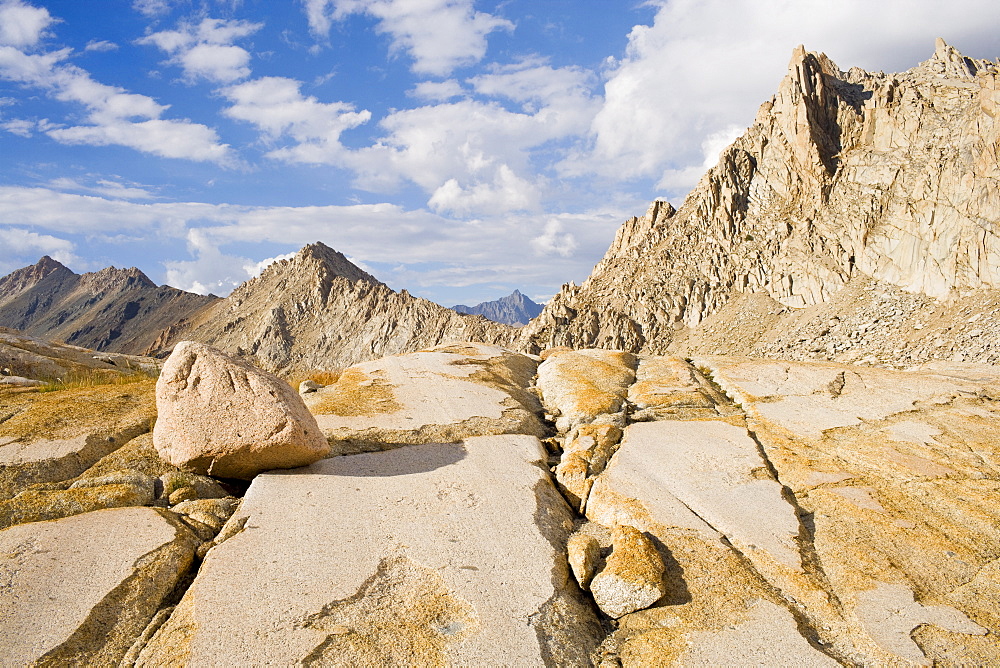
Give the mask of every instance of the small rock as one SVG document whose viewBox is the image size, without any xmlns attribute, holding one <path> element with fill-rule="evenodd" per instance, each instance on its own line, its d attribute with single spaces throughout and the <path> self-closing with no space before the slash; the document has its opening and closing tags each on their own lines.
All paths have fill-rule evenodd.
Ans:
<svg viewBox="0 0 1000 668">
<path fill-rule="evenodd" d="M 569 564 L 576 579 L 582 589 L 587 590 L 600 560 L 600 547 L 598 541 L 592 536 L 582 533 L 576 533 L 570 537 L 567 546 L 567 552 Z"/>
<path fill-rule="evenodd" d="M 306 394 L 311 393 L 323 388 L 324 386 L 312 380 L 305 380 L 300 383 L 298 388 L 299 394 Z"/>
<path fill-rule="evenodd" d="M 667 593 L 663 582 L 664 564 L 655 546 L 643 533 L 628 525 L 615 527 L 612 534 L 613 550 L 604 567 L 591 581 L 590 589 L 595 601 L 602 611 L 616 619 L 626 614 L 649 607 Z"/>
<path fill-rule="evenodd" d="M 197 491 L 194 487 L 186 486 L 175 490 L 169 494 L 168 500 L 170 505 L 173 506 L 185 501 L 197 499 L 198 497 Z"/>
<path fill-rule="evenodd" d="M 577 452 L 572 452 L 563 456 L 562 460 L 555 468 L 556 479 L 566 498 L 577 509 L 581 509 L 585 504 L 592 482 L 588 477 L 588 461 L 583 455 Z"/>
<path fill-rule="evenodd" d="M 222 498 L 228 495 L 227 491 L 217 482 L 210 477 L 186 472 L 174 471 L 161 475 L 160 479 L 162 486 L 161 496 L 168 497 L 177 490 L 188 486 L 195 490 L 196 496 L 190 498 L 211 499 Z"/>
<path fill-rule="evenodd" d="M 179 343 L 165 363 L 156 386 L 156 403 L 159 417 L 154 428 L 154 444 L 161 457 L 178 467 L 193 472 L 224 477 L 248 479 L 265 470 L 304 466 L 323 458 L 329 453 L 329 445 L 297 393 L 283 381 L 244 362 L 203 344 L 188 341 Z"/>
</svg>

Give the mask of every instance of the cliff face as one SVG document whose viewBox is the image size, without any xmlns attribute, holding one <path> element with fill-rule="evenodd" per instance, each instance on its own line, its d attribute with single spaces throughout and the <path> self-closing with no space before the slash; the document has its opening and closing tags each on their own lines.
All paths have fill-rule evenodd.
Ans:
<svg viewBox="0 0 1000 668">
<path fill-rule="evenodd" d="M 151 345 L 160 330 L 187 317 L 219 298 L 201 296 L 166 286 L 157 286 L 137 268 L 121 269 L 109 267 L 96 272 L 79 275 L 46 255 L 34 265 L 20 269 L 0 279 L 0 325 L 20 330 L 31 335 L 109 352 L 141 354 Z"/>
<path fill-rule="evenodd" d="M 1000 140 L 998 66 L 991 62 L 968 59 L 939 39 L 932 58 L 901 74 L 868 73 L 855 67 L 845 73 L 824 55 L 796 49 L 776 95 L 761 106 L 754 124 L 721 155 L 678 210 L 656 201 L 643 217 L 626 221 L 607 254 L 582 286 L 567 285 L 523 332 L 523 347 L 533 351 L 553 345 L 592 346 L 663 352 L 736 297 L 753 293 L 776 303 L 770 314 L 826 303 L 850 282 L 869 280 L 934 301 L 1000 287 Z"/>
<path fill-rule="evenodd" d="M 342 254 L 320 243 L 305 246 L 294 258 L 274 263 L 259 276 L 238 287 L 230 296 L 212 305 L 185 325 L 166 331 L 157 344 L 162 350 L 183 339 L 198 340 L 250 359 L 263 369 L 281 373 L 318 369 L 334 369 L 377 358 L 426 348 L 442 343 L 471 340 L 497 344 L 509 344 L 517 337 L 513 328 L 472 315 L 462 315 L 427 300 L 413 297 L 404 291 L 398 293 L 349 262 Z"/>
</svg>

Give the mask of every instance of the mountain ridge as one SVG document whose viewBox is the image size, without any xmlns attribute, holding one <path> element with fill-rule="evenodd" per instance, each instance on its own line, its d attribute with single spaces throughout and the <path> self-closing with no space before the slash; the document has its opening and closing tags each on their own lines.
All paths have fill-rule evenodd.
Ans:
<svg viewBox="0 0 1000 668">
<path fill-rule="evenodd" d="M 516 289 L 510 295 L 494 300 L 480 303 L 474 306 L 458 305 L 450 307 L 456 312 L 475 315 L 481 315 L 493 321 L 518 327 L 524 326 L 541 312 L 542 306 L 536 303 Z"/>
<path fill-rule="evenodd" d="M 158 286 L 137 268 L 119 269 L 113 266 L 78 275 L 49 256 L 43 256 L 36 264 L 16 270 L 0 279 L 0 323 L 30 335 L 108 352 L 143 354 L 153 343 L 160 330 L 189 316 L 218 298 L 198 295 L 167 286 Z"/>
<path fill-rule="evenodd" d="M 728 342 L 716 338 L 705 351 L 695 341 L 699 326 L 738 295 L 761 295 L 777 304 L 770 311 L 818 308 L 851 284 L 872 279 L 888 294 L 897 290 L 927 296 L 926 313 L 911 321 L 915 327 L 951 296 L 982 292 L 984 314 L 1000 281 L 1000 166 L 1000 123 L 1000 89 L 997 64 L 967 58 L 940 39 L 931 58 L 906 72 L 888 75 L 852 68 L 844 73 L 825 55 L 796 47 L 777 93 L 760 107 L 754 124 L 725 151 L 678 208 L 655 201 L 645 215 L 625 221 L 608 252 L 581 286 L 566 284 L 521 335 L 522 348 L 535 352 L 554 345 L 612 348 L 655 353 L 678 350 L 726 353 L 779 354 L 743 345 L 740 329 L 731 329 Z M 912 364 L 950 354 L 950 345 L 927 347 L 916 337 L 893 350 L 890 319 L 869 328 L 884 335 L 889 345 L 870 346 L 858 339 L 840 351 L 798 351 L 807 357 L 840 359 L 866 349 L 877 363 Z M 979 361 L 997 360 L 1000 347 L 993 339 L 988 351 L 972 356 Z M 850 303 L 826 317 L 854 318 Z M 1000 337 L 1000 326 L 990 325 L 986 332 Z M 758 331 L 758 337 L 777 337 L 779 333 Z"/>
</svg>

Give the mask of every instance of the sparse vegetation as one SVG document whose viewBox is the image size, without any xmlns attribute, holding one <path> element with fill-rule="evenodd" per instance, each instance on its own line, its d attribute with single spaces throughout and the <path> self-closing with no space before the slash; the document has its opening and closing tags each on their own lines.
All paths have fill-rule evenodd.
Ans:
<svg viewBox="0 0 1000 668">
<path fill-rule="evenodd" d="M 123 372 L 103 369 L 82 369 L 72 371 L 59 378 L 46 379 L 46 384 L 38 388 L 40 392 L 50 392 L 68 389 L 86 388 L 109 385 L 129 385 L 158 377 L 158 370 L 152 372 L 139 369 L 131 369 L 127 372 Z"/>
</svg>

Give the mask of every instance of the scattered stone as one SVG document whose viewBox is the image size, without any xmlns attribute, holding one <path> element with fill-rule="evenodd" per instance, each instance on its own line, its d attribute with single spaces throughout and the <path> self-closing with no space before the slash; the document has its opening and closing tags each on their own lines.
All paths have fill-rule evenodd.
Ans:
<svg viewBox="0 0 1000 668">
<path fill-rule="evenodd" d="M 194 490 L 194 495 L 190 498 L 205 499 L 223 498 L 228 495 L 227 491 L 216 481 L 209 477 L 192 473 L 179 471 L 170 471 L 160 476 L 162 488 L 162 496 L 169 497 L 179 490 L 187 488 Z"/>
<path fill-rule="evenodd" d="M 329 454 L 329 445 L 296 392 L 279 379 L 203 344 L 182 341 L 165 363 L 156 386 L 158 417 L 153 433 L 155 447 L 164 459 L 184 470 L 221 477 L 249 479 L 265 470 L 304 466 Z"/>
<path fill-rule="evenodd" d="M 46 385 L 44 381 L 17 376 L 2 376 L 0 379 L 0 384 L 18 387 L 38 387 Z"/>
<path fill-rule="evenodd" d="M 611 617 L 617 619 L 628 613 L 647 608 L 667 593 L 663 582 L 664 568 L 663 562 L 653 542 L 635 528 L 627 525 L 614 527 L 612 536 L 613 550 L 605 565 L 590 583 L 590 591 L 601 610 Z"/>
<path fill-rule="evenodd" d="M 324 386 L 312 380 L 305 380 L 300 383 L 298 389 L 299 393 L 303 395 L 311 393 L 323 388 Z"/>
<path fill-rule="evenodd" d="M 199 497 L 197 491 L 194 487 L 186 486 L 174 490 L 174 491 L 169 494 L 168 499 L 169 505 L 174 506 L 185 501 L 196 499 Z"/>
<path fill-rule="evenodd" d="M 569 539 L 567 546 L 568 561 L 574 576 L 582 589 L 587 590 L 601 560 L 601 552 L 599 543 L 596 538 L 585 533 L 574 533 Z"/>
<path fill-rule="evenodd" d="M 554 469 L 556 480 L 566 499 L 576 510 L 581 510 L 585 507 L 587 498 L 593 481 L 588 476 L 589 467 L 587 459 L 577 451 L 563 455 L 560 462 Z"/>
</svg>

